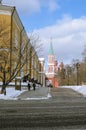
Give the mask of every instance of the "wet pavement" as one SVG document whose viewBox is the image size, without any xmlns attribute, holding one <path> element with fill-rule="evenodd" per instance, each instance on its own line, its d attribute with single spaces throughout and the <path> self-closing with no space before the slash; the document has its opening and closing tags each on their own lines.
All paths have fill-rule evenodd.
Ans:
<svg viewBox="0 0 86 130">
<path fill-rule="evenodd" d="M 27 92 L 20 96 L 19 100 L 0 100 L 0 130 L 85 130 L 86 128 L 86 98 L 82 95 L 70 89 L 64 88 L 60 88 L 60 87 L 58 88 L 52 88 L 49 90 L 49 88 L 39 88 L 42 90 L 37 90 L 29 92 L 30 94 Z M 44 96 L 49 92 L 52 96 L 52 97 L 45 100 L 21 100 L 21 98 L 27 98 L 27 94 L 28 95 L 29 95 L 28 97 L 35 97 L 39 95 Z M 45 95 L 41 95 L 47 90 L 46 94 Z M 41 94 L 38 93 L 41 91 Z"/>
</svg>

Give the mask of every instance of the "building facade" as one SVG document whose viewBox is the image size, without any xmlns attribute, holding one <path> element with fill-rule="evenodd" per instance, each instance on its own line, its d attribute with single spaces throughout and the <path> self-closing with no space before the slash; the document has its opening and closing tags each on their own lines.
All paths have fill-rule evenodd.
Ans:
<svg viewBox="0 0 86 130">
<path fill-rule="evenodd" d="M 38 62 L 38 56 L 36 52 L 35 53 L 35 49 L 31 44 L 27 34 L 21 21 L 15 7 L 8 6 L 2 5 L 0 3 L 0 76 L 0 81 L 3 81 L 3 73 L 5 74 L 5 78 L 4 76 L 5 82 L 9 82 L 14 80 L 16 78 L 14 77 L 19 77 L 24 78 L 24 82 L 26 80 L 28 76 L 31 78 L 35 78 L 33 79 L 38 80 L 39 75 L 38 77 L 39 72 L 38 67 L 39 67 Z"/>
<path fill-rule="evenodd" d="M 39 58 L 39 79 L 38 77 L 39 81 L 39 84 L 40 82 L 42 86 L 45 86 L 45 77 L 44 64 L 45 60 L 44 62 L 44 58 Z"/>
</svg>

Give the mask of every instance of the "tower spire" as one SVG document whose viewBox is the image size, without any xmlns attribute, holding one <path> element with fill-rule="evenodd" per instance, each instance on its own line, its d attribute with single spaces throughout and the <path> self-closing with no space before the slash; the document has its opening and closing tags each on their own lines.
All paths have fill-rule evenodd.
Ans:
<svg viewBox="0 0 86 130">
<path fill-rule="evenodd" d="M 53 55 L 54 53 L 52 43 L 52 37 L 50 43 L 49 55 Z"/>
</svg>

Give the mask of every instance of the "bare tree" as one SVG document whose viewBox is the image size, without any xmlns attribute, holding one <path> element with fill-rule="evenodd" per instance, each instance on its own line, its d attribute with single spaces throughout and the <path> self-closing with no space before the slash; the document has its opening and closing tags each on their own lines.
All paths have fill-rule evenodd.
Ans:
<svg viewBox="0 0 86 130">
<path fill-rule="evenodd" d="M 39 36 L 36 34 L 32 32 L 32 33 L 29 34 L 30 41 L 32 46 L 34 47 L 36 52 L 37 52 L 38 56 L 41 57 L 43 50 L 43 44 Z"/>
<path fill-rule="evenodd" d="M 0 80 L 1 78 L 3 83 L 2 88 L 3 88 L 2 91 L 4 90 L 5 82 L 6 84 L 6 79 L 8 79 L 9 75 L 9 61 L 10 51 L 10 47 L 8 43 L 10 42 L 10 35 L 9 34 L 10 30 L 10 26 L 9 25 L 5 23 L 5 19 L 3 19 L 0 23 L 0 73 L 1 71 L 0 76 Z M 5 75 L 8 73 L 8 76 Z"/>
<path fill-rule="evenodd" d="M 33 47 L 36 49 L 40 48 L 38 47 L 30 44 L 30 42 L 31 40 L 35 41 L 33 42 L 34 44 L 38 42 L 36 41 L 39 39 L 35 39 L 33 40 L 32 38 L 30 41 L 29 37 L 26 41 L 24 38 L 23 42 L 19 43 L 21 44 L 16 47 L 14 45 L 11 49 L 10 46 L 10 26 L 5 25 L 7 24 L 0 23 L 0 80 L 1 78 L 3 83 L 1 92 L 3 93 L 6 88 L 7 85 L 14 79 L 15 79 L 16 76 L 21 75 L 20 73 L 24 71 L 25 71 L 25 69 L 30 61 L 31 57 L 34 57 L 36 55 L 37 51 L 33 51 L 35 52 L 31 54 L 33 55 L 29 55 Z M 10 54 L 11 56 L 11 62 L 10 59 Z M 12 66 L 10 66 L 10 61 L 11 63 Z M 15 44 L 16 43 L 12 44 L 15 45 Z"/>
</svg>

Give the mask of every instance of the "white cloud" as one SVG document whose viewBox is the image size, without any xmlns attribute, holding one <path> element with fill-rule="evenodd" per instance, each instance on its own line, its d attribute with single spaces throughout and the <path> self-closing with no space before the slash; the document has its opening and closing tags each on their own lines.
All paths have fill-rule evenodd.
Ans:
<svg viewBox="0 0 86 130">
<path fill-rule="evenodd" d="M 50 43 L 50 38 L 52 35 L 53 39 L 53 46 L 55 54 L 56 58 L 57 57 L 59 63 L 62 59 L 65 63 L 69 61 L 71 62 L 73 58 L 74 59 L 81 59 L 82 55 L 81 54 L 84 48 L 84 46 L 86 43 L 86 17 L 82 17 L 77 19 L 72 19 L 71 17 L 65 16 L 67 17 L 64 17 L 58 21 L 57 21 L 55 25 L 50 26 L 33 31 L 35 32 L 41 37 L 44 43 L 44 51 L 45 59 L 48 54 L 49 47 Z"/>
<path fill-rule="evenodd" d="M 27 15 L 28 13 L 28 15 L 38 12 L 43 8 L 40 7 L 45 7 L 52 11 L 53 11 L 57 10 L 59 6 L 57 2 L 55 1 L 57 0 L 47 0 L 49 1 L 43 0 L 26 0 L 28 1 L 20 0 L 22 1 L 16 0 L 8 0 L 10 1 L 6 0 L 3 0 L 3 4 L 9 5 L 16 6 L 17 10 L 21 13 L 25 15 Z"/>
<path fill-rule="evenodd" d="M 40 4 L 39 0 L 33 0 L 35 1 L 29 0 L 26 1 L 22 0 L 21 2 L 17 0 L 8 0 L 10 1 L 6 0 L 3 0 L 3 3 L 9 5 L 16 6 L 17 10 L 22 13 L 25 14 L 29 14 L 40 11 Z"/>
<path fill-rule="evenodd" d="M 57 0 L 49 0 L 48 5 L 47 5 L 49 10 L 52 11 L 54 11 L 60 8 L 60 7 L 56 1 Z"/>
<path fill-rule="evenodd" d="M 56 23 L 54 25 L 45 27 L 38 30 L 34 30 L 34 32 L 38 33 L 38 34 L 41 38 L 42 39 L 42 43 L 44 43 L 44 58 L 45 56 L 45 59 L 48 54 L 50 39 L 51 35 L 53 38 L 53 46 L 55 54 L 59 61 L 63 59 L 63 61 L 71 61 L 73 57 L 74 58 L 81 58 L 81 54 L 84 48 L 84 46 L 86 43 L 86 17 L 76 18 L 78 19 L 73 19 L 68 15 L 63 15 L 62 19 L 56 21 Z M 60 8 L 58 4 L 57 0 L 28 0 L 26 1 L 22 0 L 21 2 L 18 0 L 3 0 L 3 3 L 11 5 L 16 6 L 16 7 L 19 11 L 21 13 L 28 16 L 29 14 L 34 13 L 41 11 L 42 7 L 46 8 L 51 11 L 54 11 Z"/>
</svg>

